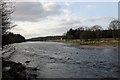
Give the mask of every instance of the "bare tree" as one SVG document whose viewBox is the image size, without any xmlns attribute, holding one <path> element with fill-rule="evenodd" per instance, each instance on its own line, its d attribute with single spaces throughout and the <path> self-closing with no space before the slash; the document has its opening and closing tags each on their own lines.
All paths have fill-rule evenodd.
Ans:
<svg viewBox="0 0 120 80">
<path fill-rule="evenodd" d="M 112 30 L 112 32 L 113 38 L 117 38 L 115 36 L 115 31 L 119 29 L 120 29 L 120 21 L 118 20 L 114 20 L 110 22 L 108 29 L 111 30 Z"/>
<path fill-rule="evenodd" d="M 113 30 L 115 30 L 120 29 L 120 21 L 118 20 L 114 20 L 110 22 L 108 29 Z"/>
<path fill-rule="evenodd" d="M 83 28 L 85 27 L 80 27 L 76 30 L 80 30 L 80 31 L 85 29 Z"/>
<path fill-rule="evenodd" d="M 93 25 L 95 26 L 91 27 L 91 31 L 102 30 L 103 30 L 101 26 L 97 25 Z"/>
</svg>

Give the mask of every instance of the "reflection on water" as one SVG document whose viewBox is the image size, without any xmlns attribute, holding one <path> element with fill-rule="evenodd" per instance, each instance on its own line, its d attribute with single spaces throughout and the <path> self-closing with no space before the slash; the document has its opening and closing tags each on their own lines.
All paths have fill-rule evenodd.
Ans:
<svg viewBox="0 0 120 80">
<path fill-rule="evenodd" d="M 33 43 L 28 42 L 27 43 L 15 44 L 16 48 L 16 53 L 12 56 L 11 60 L 25 64 L 25 61 L 32 61 L 26 66 L 31 67 L 36 67 L 39 69 L 37 75 L 38 73 L 38 77 L 43 78 L 94 78 L 113 77 L 118 77 L 118 73 L 119 73 L 117 66 L 118 62 L 118 55 L 117 48 L 78 48 L 70 46 L 69 45 L 69 44 L 53 42 L 31 42 Z"/>
</svg>

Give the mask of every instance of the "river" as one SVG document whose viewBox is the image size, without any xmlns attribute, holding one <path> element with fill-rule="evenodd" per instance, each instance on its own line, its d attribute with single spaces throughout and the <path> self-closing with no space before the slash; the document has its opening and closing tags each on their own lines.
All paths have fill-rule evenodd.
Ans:
<svg viewBox="0 0 120 80">
<path fill-rule="evenodd" d="M 28 67 L 36 67 L 38 70 L 35 72 L 38 76 L 38 78 L 109 78 L 113 77 L 114 78 L 118 78 L 119 75 L 117 74 L 119 73 L 118 68 L 118 49 L 116 48 L 82 48 L 71 46 L 71 45 L 66 43 L 48 42 L 25 42 L 23 43 L 19 43 L 13 44 L 15 47 L 15 53 L 11 56 L 10 60 L 22 63 Z M 29 63 L 24 63 L 27 61 L 29 61 Z"/>
</svg>

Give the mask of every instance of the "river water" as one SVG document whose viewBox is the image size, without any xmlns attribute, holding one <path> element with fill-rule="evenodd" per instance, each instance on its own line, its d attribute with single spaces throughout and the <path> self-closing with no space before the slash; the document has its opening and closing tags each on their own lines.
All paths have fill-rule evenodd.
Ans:
<svg viewBox="0 0 120 80">
<path fill-rule="evenodd" d="M 112 78 L 118 78 L 119 74 L 118 67 L 118 52 L 117 48 L 80 48 L 72 46 L 69 45 L 71 44 L 52 42 L 27 42 L 23 43 L 18 43 L 13 45 L 16 47 L 16 51 L 15 52 L 10 59 L 13 61 L 22 63 L 28 67 L 36 67 L 38 70 L 35 72 L 38 76 L 38 78 Z M 30 63 L 25 63 L 26 61 L 30 61 Z"/>
</svg>

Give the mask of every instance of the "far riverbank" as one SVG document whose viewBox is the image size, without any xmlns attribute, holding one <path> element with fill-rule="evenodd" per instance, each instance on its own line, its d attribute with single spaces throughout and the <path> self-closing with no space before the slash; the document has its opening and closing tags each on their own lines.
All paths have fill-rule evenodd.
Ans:
<svg viewBox="0 0 120 80">
<path fill-rule="evenodd" d="M 120 41 L 116 40 L 106 41 L 99 41 L 93 40 L 95 41 L 85 40 L 73 39 L 71 40 L 49 40 L 46 42 L 56 42 L 69 43 L 73 46 L 83 48 L 114 48 L 118 47 L 118 45 Z"/>
</svg>

